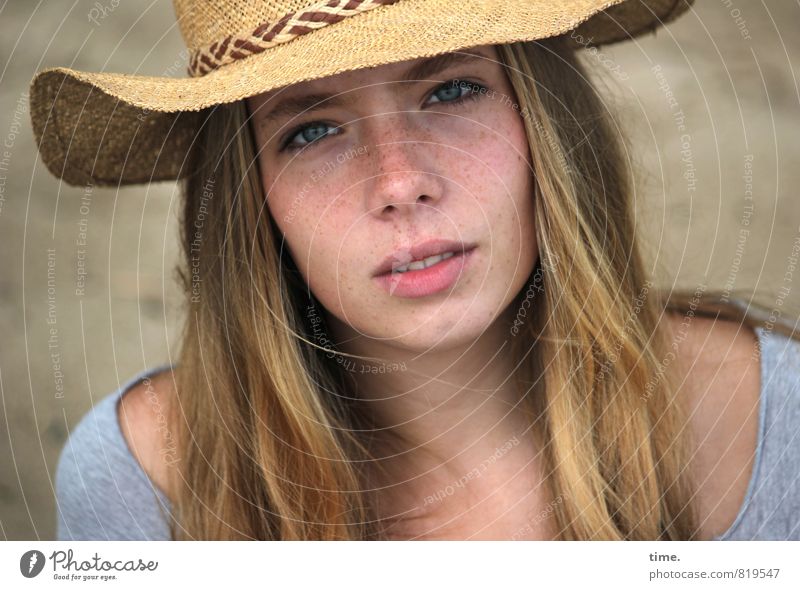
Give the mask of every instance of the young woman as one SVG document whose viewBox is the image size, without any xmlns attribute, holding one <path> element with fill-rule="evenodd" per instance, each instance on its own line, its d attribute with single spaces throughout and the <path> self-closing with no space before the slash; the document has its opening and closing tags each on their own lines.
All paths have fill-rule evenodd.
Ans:
<svg viewBox="0 0 800 590">
<path fill-rule="evenodd" d="M 683 295 L 656 290 L 642 263 L 632 217 L 632 177 L 615 122 L 589 81 L 565 27 L 545 35 L 540 22 L 518 39 L 465 44 L 458 50 L 381 58 L 380 62 L 278 85 L 196 111 L 180 165 L 147 162 L 182 179 L 182 283 L 187 309 L 178 362 L 133 377 L 76 428 L 59 464 L 60 538 L 289 539 L 632 539 L 799 538 L 793 512 L 800 499 L 784 466 L 798 461 L 798 443 L 788 433 L 800 407 L 788 384 L 800 377 L 800 345 L 785 327 L 736 300 L 701 289 Z M 112 468 L 97 456 L 97 415 L 108 446 L 116 449 Z M 214 45 L 192 63 L 219 71 Z M 402 3 L 374 8 L 389 23 Z M 78 487 L 93 497 L 91 511 L 79 503 Z M 599 3 L 573 22 L 601 16 Z M 781 374 L 777 383 L 764 379 L 766 367 Z M 258 66 L 237 75 L 252 82 Z"/>
</svg>

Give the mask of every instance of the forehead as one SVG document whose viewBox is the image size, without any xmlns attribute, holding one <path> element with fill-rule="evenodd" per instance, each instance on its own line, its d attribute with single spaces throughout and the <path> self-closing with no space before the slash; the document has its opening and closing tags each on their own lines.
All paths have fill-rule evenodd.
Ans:
<svg viewBox="0 0 800 590">
<path fill-rule="evenodd" d="M 306 81 L 273 90 L 248 98 L 248 101 L 258 104 L 270 101 L 273 97 L 280 96 L 308 94 L 326 92 L 342 92 L 352 88 L 394 82 L 431 79 L 440 71 L 456 64 L 473 63 L 481 67 L 498 67 L 498 54 L 495 45 L 484 45 L 437 55 L 350 71 L 314 80 Z"/>
</svg>

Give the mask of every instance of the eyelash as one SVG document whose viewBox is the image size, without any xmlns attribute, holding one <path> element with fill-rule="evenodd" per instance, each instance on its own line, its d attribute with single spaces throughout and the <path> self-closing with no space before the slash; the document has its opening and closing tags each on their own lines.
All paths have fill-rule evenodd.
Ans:
<svg viewBox="0 0 800 590">
<path fill-rule="evenodd" d="M 465 94 L 454 100 L 448 101 L 438 101 L 442 104 L 458 107 L 467 106 L 470 102 L 478 100 L 486 90 L 484 86 L 475 82 L 452 79 L 435 88 L 429 97 L 444 89 L 451 88 L 460 82 L 467 91 Z M 291 141 L 299 134 L 309 128 L 319 125 L 326 125 L 325 121 L 316 121 L 302 125 L 292 130 L 286 137 L 279 151 L 293 152 L 307 149 L 313 147 L 323 139 L 328 136 L 327 134 L 318 139 L 314 140 L 303 145 L 295 146 L 291 145 Z M 337 126 L 329 125 L 335 129 L 340 129 Z"/>
</svg>

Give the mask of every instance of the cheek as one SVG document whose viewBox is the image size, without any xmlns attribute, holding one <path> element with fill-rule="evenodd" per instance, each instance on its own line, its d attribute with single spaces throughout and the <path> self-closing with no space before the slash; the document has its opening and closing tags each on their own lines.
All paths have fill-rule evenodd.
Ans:
<svg viewBox="0 0 800 590">
<path fill-rule="evenodd" d="M 534 215 L 534 177 L 530 160 L 530 150 L 522 118 L 512 112 L 500 114 L 492 120 L 491 131 L 483 129 L 476 134 L 473 151 L 474 158 L 483 163 L 478 170 L 474 169 L 467 174 L 468 189 L 476 196 L 475 201 L 481 209 L 479 213 L 487 226 L 487 233 L 495 245 L 515 249 L 516 253 L 527 245 L 535 248 Z"/>
<path fill-rule="evenodd" d="M 303 278 L 317 297 L 322 300 L 337 292 L 337 278 L 341 272 L 345 241 L 352 222 L 352 212 L 347 210 L 346 199 L 341 198 L 346 187 L 339 187 L 335 178 L 322 179 L 312 183 L 306 174 L 297 178 L 287 174 L 278 181 L 271 181 L 267 207 L 284 238 L 284 248 L 288 249 Z"/>
<path fill-rule="evenodd" d="M 486 258 L 482 289 L 485 301 L 494 308 L 503 308 L 522 289 L 532 273 L 538 257 L 538 247 L 535 228 L 534 190 L 535 182 L 530 159 L 530 148 L 522 118 L 514 112 L 500 114 L 493 122 L 492 131 L 481 131 L 482 137 L 477 138 L 475 155 L 484 163 L 482 179 L 474 180 L 478 185 L 473 190 L 485 196 L 479 214 L 483 216 L 486 241 L 484 251 Z"/>
<path fill-rule="evenodd" d="M 507 186 L 507 192 L 518 202 L 532 195 L 533 177 L 529 146 L 522 118 L 510 110 L 498 116 L 494 121 L 491 134 L 487 140 L 487 148 L 485 158 L 488 167 L 495 172 L 495 178 Z"/>
</svg>

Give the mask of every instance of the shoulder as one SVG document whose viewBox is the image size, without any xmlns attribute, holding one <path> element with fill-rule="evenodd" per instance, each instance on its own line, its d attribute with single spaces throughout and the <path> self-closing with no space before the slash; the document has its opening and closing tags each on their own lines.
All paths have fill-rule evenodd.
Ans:
<svg viewBox="0 0 800 590">
<path fill-rule="evenodd" d="M 697 506 L 702 538 L 712 538 L 725 532 L 737 518 L 752 478 L 759 433 L 759 408 L 761 393 L 761 358 L 758 334 L 749 326 L 734 321 L 671 313 L 669 319 L 668 342 L 679 342 L 676 367 L 679 387 L 678 394 L 688 411 L 688 427 L 693 441 L 689 466 L 697 491 Z"/>
<path fill-rule="evenodd" d="M 169 498 L 174 497 L 170 477 L 178 458 L 176 432 L 170 417 L 175 406 L 174 397 L 173 370 L 167 368 L 151 376 L 147 376 L 123 393 L 116 409 L 119 427 L 130 452 L 146 475 L 161 492 Z"/>
<path fill-rule="evenodd" d="M 55 477 L 55 489 L 57 505 L 57 540 L 160 540 L 169 538 L 169 529 L 152 487 L 131 455 L 121 434 L 116 413 L 120 393 L 119 389 L 104 397 L 85 413 L 71 431 L 59 456 Z"/>
<path fill-rule="evenodd" d="M 689 316 L 680 312 L 673 311 L 666 314 L 666 326 L 669 330 L 669 334 L 680 344 L 683 359 L 692 361 L 696 368 L 706 370 L 713 367 L 740 361 L 758 352 L 758 337 L 753 328 L 735 321 L 699 316 Z"/>
<path fill-rule="evenodd" d="M 735 452 L 740 444 L 748 447 L 755 442 L 758 419 L 758 409 L 761 392 L 761 359 L 759 338 L 754 329 L 734 321 L 694 316 L 688 323 L 683 315 L 673 314 L 671 318 L 672 340 L 678 343 L 678 370 L 680 394 L 690 413 L 690 422 L 700 443 L 722 451 L 730 446 Z"/>
<path fill-rule="evenodd" d="M 113 419 L 114 393 L 106 396 L 85 413 L 71 431 L 60 453 L 55 478 L 56 492 L 59 512 L 61 512 L 60 529 L 70 520 L 79 520 L 78 515 L 82 515 L 86 508 L 94 510 L 94 500 L 104 495 L 118 483 L 117 475 L 121 475 L 119 469 L 112 471 L 111 465 L 119 466 L 124 449 L 110 435 Z"/>
</svg>

